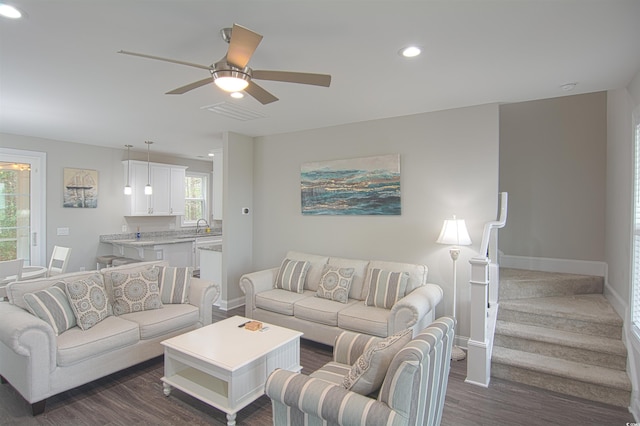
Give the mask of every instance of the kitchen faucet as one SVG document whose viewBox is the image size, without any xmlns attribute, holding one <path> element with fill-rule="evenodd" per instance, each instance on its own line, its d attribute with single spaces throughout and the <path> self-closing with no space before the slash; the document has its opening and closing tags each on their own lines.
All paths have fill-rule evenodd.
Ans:
<svg viewBox="0 0 640 426">
<path fill-rule="evenodd" d="M 200 229 L 200 222 L 203 221 L 205 222 L 206 226 L 206 228 L 208 228 L 210 227 L 209 224 L 206 219 L 202 218 L 201 218 L 197 220 L 196 229 L 196 234 L 198 234 Z"/>
</svg>

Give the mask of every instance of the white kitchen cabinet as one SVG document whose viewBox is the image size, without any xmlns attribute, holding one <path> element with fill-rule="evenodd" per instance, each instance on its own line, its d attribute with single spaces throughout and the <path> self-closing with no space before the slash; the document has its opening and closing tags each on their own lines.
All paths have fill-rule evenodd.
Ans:
<svg viewBox="0 0 640 426">
<path fill-rule="evenodd" d="M 154 163 L 149 163 L 132 160 L 129 165 L 123 160 L 125 181 L 126 182 L 128 170 L 130 170 L 129 182 L 132 189 L 132 194 L 126 196 L 125 209 L 125 216 L 162 216 L 183 215 L 185 206 L 185 176 L 187 167 L 182 166 Z M 144 189 L 147 183 L 151 184 L 153 191 L 152 195 L 144 195 Z"/>
</svg>

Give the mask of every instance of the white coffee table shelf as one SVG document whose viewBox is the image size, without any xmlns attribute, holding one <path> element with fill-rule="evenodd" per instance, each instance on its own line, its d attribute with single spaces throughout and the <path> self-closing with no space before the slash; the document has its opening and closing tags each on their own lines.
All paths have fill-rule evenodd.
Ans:
<svg viewBox="0 0 640 426">
<path fill-rule="evenodd" d="M 264 388 L 268 375 L 277 368 L 299 372 L 302 368 L 299 361 L 300 347 L 299 341 L 302 333 L 265 323 L 266 331 L 250 331 L 237 326 L 250 320 L 239 316 L 230 318 L 170 339 L 162 342 L 165 347 L 165 374 L 163 378 L 165 395 L 169 396 L 172 386 L 218 409 L 227 413 L 228 425 L 234 425 L 237 412 L 264 394 Z"/>
</svg>

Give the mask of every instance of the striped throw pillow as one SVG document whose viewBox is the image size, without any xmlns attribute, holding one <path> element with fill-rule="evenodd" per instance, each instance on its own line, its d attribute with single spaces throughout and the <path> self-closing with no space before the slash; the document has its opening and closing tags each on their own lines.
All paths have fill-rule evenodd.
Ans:
<svg viewBox="0 0 640 426">
<path fill-rule="evenodd" d="M 370 270 L 368 286 L 368 294 L 364 305 L 389 309 L 400 299 L 405 295 L 409 274 L 405 272 L 391 272 L 375 268 Z"/>
<path fill-rule="evenodd" d="M 34 315 L 48 323 L 53 329 L 56 335 L 58 335 L 71 328 L 77 325 L 75 314 L 69 302 L 66 294 L 64 290 L 58 286 L 51 287 L 34 293 L 28 293 L 24 295 L 24 300 L 29 311 Z"/>
<path fill-rule="evenodd" d="M 291 291 L 302 294 L 304 286 L 305 278 L 310 265 L 310 261 L 299 261 L 288 259 L 284 259 L 277 274 L 274 288 Z"/>
<path fill-rule="evenodd" d="M 188 297 L 191 278 L 194 269 L 190 267 L 173 267 L 155 266 L 158 270 L 158 283 L 160 288 L 161 302 L 164 304 L 181 304 L 189 302 Z"/>
</svg>

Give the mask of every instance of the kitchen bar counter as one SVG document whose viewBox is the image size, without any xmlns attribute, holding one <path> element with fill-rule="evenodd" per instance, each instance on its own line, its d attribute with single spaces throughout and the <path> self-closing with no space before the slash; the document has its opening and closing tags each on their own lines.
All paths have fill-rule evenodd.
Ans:
<svg viewBox="0 0 640 426">
<path fill-rule="evenodd" d="M 210 232 L 204 232 L 200 233 L 172 231 L 164 232 L 153 232 L 141 233 L 139 240 L 133 233 L 104 235 L 100 235 L 100 243 L 111 245 L 113 254 L 138 260 L 167 260 L 170 266 L 195 266 L 197 270 L 200 251 L 197 247 L 216 244 L 221 245 L 222 233 L 220 229 L 215 229 Z"/>
</svg>

